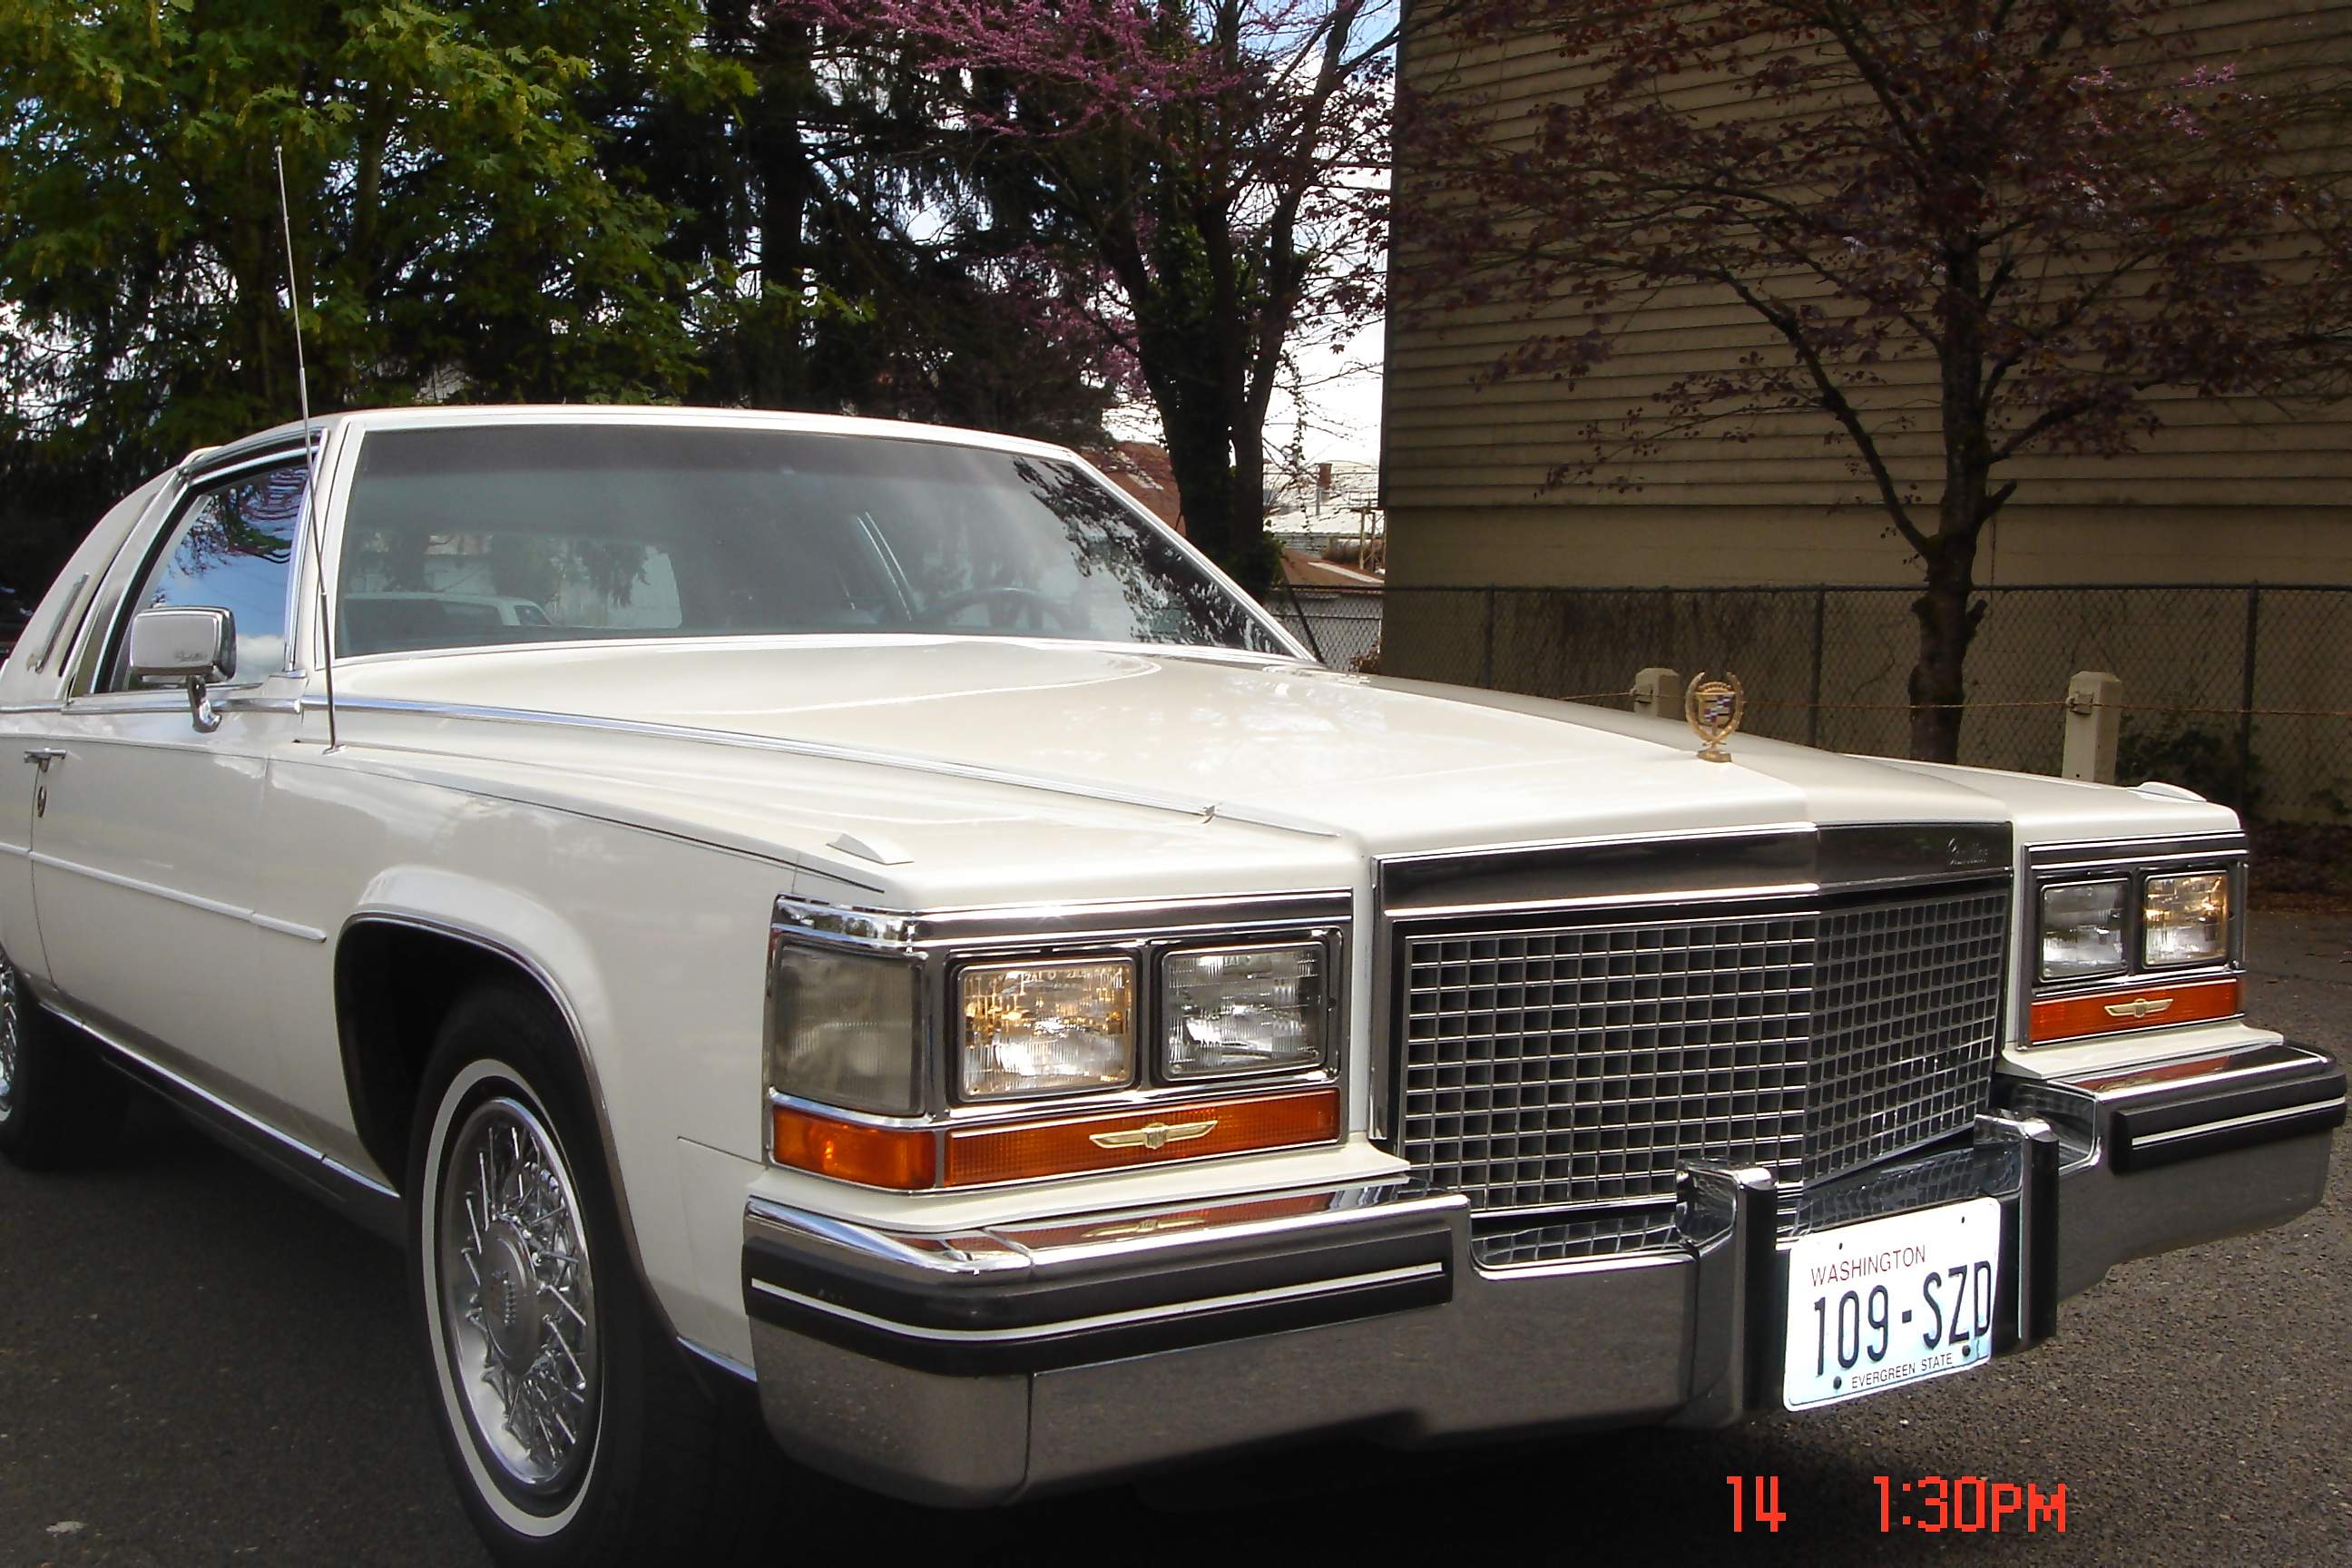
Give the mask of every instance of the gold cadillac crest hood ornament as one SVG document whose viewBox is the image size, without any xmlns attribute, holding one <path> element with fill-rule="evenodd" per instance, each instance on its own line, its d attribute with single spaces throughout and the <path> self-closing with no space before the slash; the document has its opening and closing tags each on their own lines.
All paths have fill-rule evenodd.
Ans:
<svg viewBox="0 0 2352 1568">
<path fill-rule="evenodd" d="M 1738 730 L 1744 715 L 1744 689 L 1737 675 L 1727 671 L 1721 680 L 1711 679 L 1704 670 L 1691 679 L 1685 695 L 1685 715 L 1689 725 L 1704 742 L 1696 755 L 1702 760 L 1727 763 L 1732 759 L 1723 742 Z"/>
</svg>

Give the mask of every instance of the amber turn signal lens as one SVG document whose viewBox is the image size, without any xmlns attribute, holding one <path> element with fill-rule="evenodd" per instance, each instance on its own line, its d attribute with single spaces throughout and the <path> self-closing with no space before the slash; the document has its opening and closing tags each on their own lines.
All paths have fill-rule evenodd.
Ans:
<svg viewBox="0 0 2352 1568">
<path fill-rule="evenodd" d="M 1335 1088 L 1234 1100 L 1172 1104 L 1155 1109 L 956 1131 L 949 1135 L 944 1185 L 953 1187 L 1154 1165 L 1215 1155 L 1285 1148 L 1334 1141 L 1339 1132 L 1339 1093 Z"/>
<path fill-rule="evenodd" d="M 2182 984 L 2155 986 L 2036 1001 L 2032 1007 L 2030 1037 L 2035 1045 L 2110 1033 L 2231 1017 L 2242 1011 L 2241 981 L 2234 978 Z"/>
<path fill-rule="evenodd" d="M 863 1185 L 900 1190 L 925 1190 L 936 1184 L 938 1135 L 929 1129 L 871 1126 L 827 1117 L 782 1105 L 772 1110 L 774 1163 Z"/>
</svg>

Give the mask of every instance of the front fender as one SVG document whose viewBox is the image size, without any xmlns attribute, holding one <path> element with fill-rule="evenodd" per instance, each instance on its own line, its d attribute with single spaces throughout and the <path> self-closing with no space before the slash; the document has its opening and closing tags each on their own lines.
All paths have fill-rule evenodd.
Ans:
<svg viewBox="0 0 2352 1568">
<path fill-rule="evenodd" d="M 344 928 L 386 921 L 440 932 L 503 957 L 536 980 L 561 1011 L 579 1049 L 601 1109 L 604 1100 L 596 1068 L 597 1041 L 612 1037 L 615 1023 L 589 940 L 572 921 L 542 901 L 509 885 L 436 867 L 403 864 L 383 869 L 369 881 Z"/>
</svg>

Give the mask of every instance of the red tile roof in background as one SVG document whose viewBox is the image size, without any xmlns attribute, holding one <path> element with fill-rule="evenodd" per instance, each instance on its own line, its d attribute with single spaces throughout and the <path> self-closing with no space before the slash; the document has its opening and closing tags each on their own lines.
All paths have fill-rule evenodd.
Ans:
<svg viewBox="0 0 2352 1568">
<path fill-rule="evenodd" d="M 1285 580 L 1295 587 L 1309 588 L 1370 589 L 1381 587 L 1384 584 L 1383 576 L 1350 566 L 1320 559 L 1286 546 L 1282 553 Z"/>
<path fill-rule="evenodd" d="M 1164 449 L 1157 444 L 1139 440 L 1118 442 L 1113 448 L 1086 453 L 1088 459 L 1161 520 L 1181 532 L 1185 531 L 1172 467 Z M 1381 587 L 1385 580 L 1380 574 L 1321 559 L 1286 546 L 1282 553 L 1284 578 L 1293 587 L 1339 589 L 1370 589 Z"/>
<path fill-rule="evenodd" d="M 1172 467 L 1164 449 L 1155 443 L 1141 441 L 1120 441 L 1110 450 L 1091 452 L 1085 455 L 1117 483 L 1164 521 L 1181 533 L 1185 531 Z"/>
</svg>

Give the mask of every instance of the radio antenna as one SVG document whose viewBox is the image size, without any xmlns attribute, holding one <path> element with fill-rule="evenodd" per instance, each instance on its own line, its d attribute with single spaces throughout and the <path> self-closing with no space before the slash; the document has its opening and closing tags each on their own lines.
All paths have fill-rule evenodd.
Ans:
<svg viewBox="0 0 2352 1568">
<path fill-rule="evenodd" d="M 307 385 L 307 373 L 300 321 L 304 301 L 297 270 L 281 142 L 274 148 L 281 220 L 287 257 L 289 304 L 292 317 L 306 469 L 304 499 L 304 531 L 309 540 L 316 585 L 320 652 L 331 752 L 339 745 L 332 665 L 332 630 L 329 617 L 329 599 L 324 559 L 317 512 L 318 466 Z"/>
</svg>

